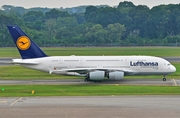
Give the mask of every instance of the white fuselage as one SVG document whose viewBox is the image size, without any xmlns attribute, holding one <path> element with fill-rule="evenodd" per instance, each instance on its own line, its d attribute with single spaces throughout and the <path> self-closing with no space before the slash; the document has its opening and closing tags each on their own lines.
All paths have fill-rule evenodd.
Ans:
<svg viewBox="0 0 180 118">
<path fill-rule="evenodd" d="M 54 56 L 50 57 L 47 57 L 31 59 L 14 59 L 13 62 L 21 62 L 19 61 L 25 62 L 24 64 L 19 64 L 21 65 L 28 68 L 44 71 L 51 73 L 62 74 L 70 75 L 85 76 L 87 73 L 87 71 L 100 70 L 116 71 L 120 71 L 124 72 L 124 75 L 159 75 L 159 74 L 163 75 L 167 75 L 176 71 L 176 68 L 172 65 L 166 60 L 158 57 L 148 56 Z M 85 70 L 77 74 L 77 70 L 79 72 L 79 70 Z M 28 63 L 35 63 L 37 62 L 39 64 L 25 64 Z"/>
<path fill-rule="evenodd" d="M 102 80 L 106 77 L 111 80 L 121 80 L 127 75 L 156 75 L 160 74 L 164 76 L 163 80 L 165 81 L 166 80 L 165 76 L 167 75 L 176 71 L 176 68 L 167 61 L 164 59 L 158 57 L 146 56 L 57 56 L 49 57 L 30 39 L 19 27 L 14 25 L 9 25 L 8 28 L 22 58 L 23 59 L 13 59 L 13 63 L 16 64 L 29 68 L 43 71 L 51 73 L 69 75 L 82 76 L 86 77 L 84 81 L 100 81 Z"/>
</svg>

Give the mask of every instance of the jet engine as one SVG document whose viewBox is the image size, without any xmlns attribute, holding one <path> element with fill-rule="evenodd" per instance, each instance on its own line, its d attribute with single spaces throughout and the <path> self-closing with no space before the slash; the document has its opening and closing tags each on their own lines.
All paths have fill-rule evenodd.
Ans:
<svg viewBox="0 0 180 118">
<path fill-rule="evenodd" d="M 105 71 L 93 71 L 95 72 L 90 72 L 89 74 L 89 78 L 88 76 L 89 80 L 98 81 L 103 80 L 105 76 Z"/>
<path fill-rule="evenodd" d="M 124 72 L 116 71 L 112 72 L 110 72 L 108 76 L 109 79 L 114 80 L 122 80 L 124 77 Z"/>
</svg>

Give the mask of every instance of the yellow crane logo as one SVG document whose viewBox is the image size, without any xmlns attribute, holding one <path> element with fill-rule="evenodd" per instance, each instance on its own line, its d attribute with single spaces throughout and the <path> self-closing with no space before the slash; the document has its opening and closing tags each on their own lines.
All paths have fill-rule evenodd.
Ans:
<svg viewBox="0 0 180 118">
<path fill-rule="evenodd" d="M 30 39 L 26 36 L 23 36 L 19 37 L 16 43 L 18 48 L 22 50 L 26 50 L 30 47 L 31 43 Z"/>
</svg>

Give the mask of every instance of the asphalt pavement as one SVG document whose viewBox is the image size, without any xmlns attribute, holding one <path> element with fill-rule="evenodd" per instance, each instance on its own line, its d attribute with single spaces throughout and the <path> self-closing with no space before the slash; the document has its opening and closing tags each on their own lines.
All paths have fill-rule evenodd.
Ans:
<svg viewBox="0 0 180 118">
<path fill-rule="evenodd" d="M 180 104 L 179 100 L 180 96 L 99 96 L 92 96 L 90 97 L 30 97 L 4 98 L 4 97 L 0 98 L 0 110 L 1 118 L 180 118 Z"/>
<path fill-rule="evenodd" d="M 180 79 L 167 79 L 167 81 L 162 81 L 162 79 L 137 79 L 139 78 L 133 79 L 128 79 L 124 78 L 126 79 L 118 81 L 109 80 L 105 80 L 101 82 L 84 82 L 84 80 L 82 79 L 69 79 L 53 80 L 0 80 L 0 85 L 63 85 L 68 84 L 72 85 L 79 84 L 84 84 L 82 85 L 87 84 L 87 85 L 90 84 L 94 84 L 98 85 L 102 84 L 106 85 L 104 84 L 110 85 L 108 84 L 117 85 L 115 84 L 122 85 L 150 85 L 167 86 L 180 86 Z"/>
</svg>

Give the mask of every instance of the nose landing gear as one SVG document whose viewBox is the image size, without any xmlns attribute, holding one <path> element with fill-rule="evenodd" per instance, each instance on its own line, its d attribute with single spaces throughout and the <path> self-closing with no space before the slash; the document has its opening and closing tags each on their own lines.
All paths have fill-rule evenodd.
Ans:
<svg viewBox="0 0 180 118">
<path fill-rule="evenodd" d="M 164 74 L 163 81 L 166 81 L 166 76 Z"/>
</svg>

